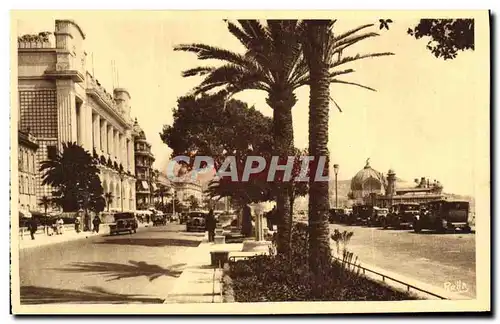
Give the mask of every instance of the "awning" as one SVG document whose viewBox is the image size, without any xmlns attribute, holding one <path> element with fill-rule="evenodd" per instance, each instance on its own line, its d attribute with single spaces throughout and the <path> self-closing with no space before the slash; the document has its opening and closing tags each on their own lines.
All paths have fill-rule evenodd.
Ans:
<svg viewBox="0 0 500 324">
<path fill-rule="evenodd" d="M 153 181 L 151 184 L 153 190 L 156 191 L 157 189 L 157 187 L 155 183 Z"/>
<path fill-rule="evenodd" d="M 145 190 L 148 190 L 149 189 L 149 185 L 148 185 L 147 181 L 142 181 L 142 185 Z"/>
</svg>

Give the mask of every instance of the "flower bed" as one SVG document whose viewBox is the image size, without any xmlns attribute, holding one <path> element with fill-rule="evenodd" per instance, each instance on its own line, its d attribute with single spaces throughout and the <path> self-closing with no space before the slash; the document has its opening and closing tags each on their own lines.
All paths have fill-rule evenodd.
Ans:
<svg viewBox="0 0 500 324">
<path fill-rule="evenodd" d="M 247 260 L 230 263 L 228 273 L 231 279 L 231 287 L 236 302 L 264 302 L 287 301 L 385 301 L 417 299 L 414 295 L 394 289 L 384 284 L 369 279 L 344 263 L 337 261 L 333 261 L 327 266 L 323 267 L 316 277 L 309 271 L 307 263 L 307 226 L 303 224 L 297 224 L 293 230 L 293 248 L 291 261 L 279 256 L 258 256 Z M 313 285 L 314 280 L 321 284 Z"/>
</svg>

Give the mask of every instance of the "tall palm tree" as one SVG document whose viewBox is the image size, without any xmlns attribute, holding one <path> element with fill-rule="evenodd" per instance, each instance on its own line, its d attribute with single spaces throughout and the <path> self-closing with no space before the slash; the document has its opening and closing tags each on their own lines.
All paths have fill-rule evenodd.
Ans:
<svg viewBox="0 0 500 324">
<path fill-rule="evenodd" d="M 113 195 L 111 192 L 106 192 L 104 196 L 106 202 L 107 208 L 108 213 L 110 209 L 110 205 L 113 201 L 114 196 Z"/>
<path fill-rule="evenodd" d="M 204 80 L 194 90 L 194 95 L 217 89 L 227 93 L 227 98 L 242 91 L 251 89 L 265 91 L 267 95 L 266 102 L 273 110 L 273 121 L 274 153 L 282 157 L 293 155 L 293 138 L 292 109 L 297 100 L 294 93 L 297 88 L 309 85 L 309 70 L 302 53 L 301 23 L 297 20 L 269 20 L 264 24 L 256 20 L 239 20 L 237 24 L 226 21 L 229 32 L 239 40 L 245 48 L 245 53 L 241 54 L 224 49 L 203 44 L 190 44 L 175 46 L 176 50 L 196 53 L 199 60 L 213 59 L 225 62 L 221 67 L 195 67 L 184 72 L 183 76 L 187 77 L 199 75 L 204 76 Z M 291 229 L 290 216 L 290 204 L 288 198 L 289 184 L 279 183 L 276 186 L 276 197 L 277 209 L 281 222 L 278 231 L 278 253 L 285 253 L 290 249 L 289 233 Z M 338 79 L 338 76 L 354 72 L 352 69 L 340 70 L 334 70 L 343 64 L 366 58 L 387 55 L 392 53 L 374 53 L 343 58 L 329 67 L 331 83 L 339 83 L 362 86 L 358 84 Z M 340 53 L 345 49 L 364 39 L 379 35 L 371 32 L 360 34 L 356 33 L 370 26 L 365 25 L 339 36 L 336 44 L 336 49 L 330 49 L 334 53 Z"/>
<path fill-rule="evenodd" d="M 325 160 L 325 167 L 321 175 L 327 177 L 329 172 L 328 130 L 329 112 L 329 104 L 331 100 L 340 111 L 340 108 L 330 95 L 330 83 L 337 83 L 353 84 L 369 90 L 376 91 L 372 88 L 354 83 L 334 79 L 340 72 L 332 72 L 332 69 L 341 65 L 367 56 L 363 55 L 349 56 L 342 57 L 342 53 L 346 48 L 367 37 L 379 36 L 375 33 L 368 33 L 364 35 L 356 35 L 357 31 L 374 26 L 371 24 L 360 26 L 338 36 L 334 34 L 333 29 L 336 20 L 304 20 L 301 30 L 304 58 L 308 66 L 310 94 L 309 103 L 309 154 L 314 157 L 313 170 L 316 170 L 317 163 L 322 156 Z M 328 262 L 331 256 L 329 234 L 328 212 L 329 208 L 329 181 L 314 181 L 315 174 L 311 174 L 309 186 L 309 266 L 314 271 L 320 269 L 323 262 Z M 378 56 L 393 55 L 393 53 L 378 53 L 371 56 Z"/>
<path fill-rule="evenodd" d="M 327 20 L 310 20 L 304 22 L 304 55 L 309 68 L 310 75 L 309 126 L 309 154 L 315 158 L 313 165 L 317 166 L 319 158 L 325 157 L 325 167 L 322 175 L 329 176 L 328 129 L 330 96 L 329 91 L 330 81 L 328 47 L 332 40 L 330 30 L 334 22 Z M 314 271 L 320 269 L 323 262 L 328 262 L 331 255 L 329 240 L 328 214 L 329 208 L 329 181 L 315 181 L 316 175 L 314 171 L 310 176 L 309 185 L 309 260 L 310 269 Z"/>
</svg>

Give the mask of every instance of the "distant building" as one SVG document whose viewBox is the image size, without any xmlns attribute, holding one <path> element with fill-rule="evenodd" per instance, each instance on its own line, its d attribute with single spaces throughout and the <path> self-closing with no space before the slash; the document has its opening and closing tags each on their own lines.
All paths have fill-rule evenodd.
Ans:
<svg viewBox="0 0 500 324">
<path fill-rule="evenodd" d="M 155 177 L 156 187 L 157 189 L 155 193 L 154 198 L 155 203 L 161 202 L 166 203 L 168 199 L 167 199 L 170 195 L 172 192 L 172 187 L 171 183 L 166 174 L 158 170 L 155 170 Z"/>
<path fill-rule="evenodd" d="M 368 160 L 365 167 L 354 176 L 351 181 L 351 189 L 349 196 L 352 204 L 367 204 L 382 207 L 387 207 L 397 203 L 421 203 L 445 198 L 442 192 L 443 188 L 439 181 L 434 180 L 431 184 L 429 179 L 423 177 L 416 179 L 414 183 L 409 183 L 397 178 L 394 170 L 390 169 L 386 178 L 382 173 L 375 170 L 369 165 Z"/>
<path fill-rule="evenodd" d="M 155 177 L 155 170 L 153 169 L 153 165 L 155 158 L 151 151 L 151 145 L 146 138 L 145 133 L 139 124 L 136 117 L 134 124 L 133 130 L 135 138 L 135 151 L 136 185 L 136 193 L 137 209 L 146 209 L 154 206 L 154 194 L 157 188 Z"/>
<path fill-rule="evenodd" d="M 38 171 L 38 164 L 36 158 L 36 153 L 39 147 L 34 137 L 27 131 L 18 130 L 18 168 L 19 190 L 19 209 L 21 213 L 24 213 L 38 210 L 38 199 L 36 189 L 36 179 Z"/>
<path fill-rule="evenodd" d="M 189 175 L 176 181 L 172 182 L 172 184 L 175 190 L 175 195 L 179 201 L 183 202 L 187 202 L 190 196 L 194 196 L 201 204 L 203 198 L 203 194 L 201 182 L 197 180 L 193 180 Z"/>
<path fill-rule="evenodd" d="M 112 193 L 114 198 L 110 207 L 114 209 L 135 210 L 134 148 L 132 133 L 132 121 L 130 117 L 130 94 L 124 88 L 115 88 L 110 94 L 91 73 L 87 72 L 87 55 L 84 49 L 85 34 L 75 22 L 68 20 L 55 20 L 55 39 L 51 40 L 43 35 L 25 35 L 18 38 L 18 97 L 20 129 L 28 129 L 37 139 L 38 148 L 35 162 L 40 163 L 61 149 L 64 142 L 76 142 L 94 156 L 99 162 L 100 178 L 104 191 Z M 50 186 L 41 186 L 41 176 L 36 173 L 36 197 L 53 195 Z"/>
</svg>

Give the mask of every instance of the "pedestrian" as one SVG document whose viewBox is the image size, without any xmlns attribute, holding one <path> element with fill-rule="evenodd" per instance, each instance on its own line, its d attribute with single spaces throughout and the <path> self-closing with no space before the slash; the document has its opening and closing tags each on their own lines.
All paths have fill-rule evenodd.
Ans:
<svg viewBox="0 0 500 324">
<path fill-rule="evenodd" d="M 273 209 L 266 214 L 267 226 L 270 231 L 274 230 L 273 229 L 273 222 L 275 217 L 276 211 L 276 206 L 274 206 Z"/>
<path fill-rule="evenodd" d="M 215 218 L 213 209 L 210 209 L 208 215 L 207 214 L 205 225 L 206 225 L 206 229 L 208 232 L 209 243 L 214 241 L 216 224 L 216 220 Z"/>
<path fill-rule="evenodd" d="M 93 227 L 93 232 L 99 233 L 99 229 L 101 222 L 100 218 L 96 215 L 94 219 L 93 218 L 93 223 L 94 229 Z"/>
<path fill-rule="evenodd" d="M 252 234 L 252 216 L 250 207 L 246 204 L 243 208 L 242 213 L 242 218 L 241 231 L 242 235 L 246 237 L 250 237 Z"/>
<path fill-rule="evenodd" d="M 80 218 L 78 215 L 75 219 L 75 229 L 76 233 L 80 233 L 80 227 L 81 221 L 80 223 Z"/>
<path fill-rule="evenodd" d="M 33 217 L 32 217 L 29 222 L 28 224 L 28 228 L 30 232 L 31 239 L 34 240 L 35 240 L 35 236 L 34 235 L 36 232 L 38 228 L 38 224 L 37 220 Z"/>
</svg>

